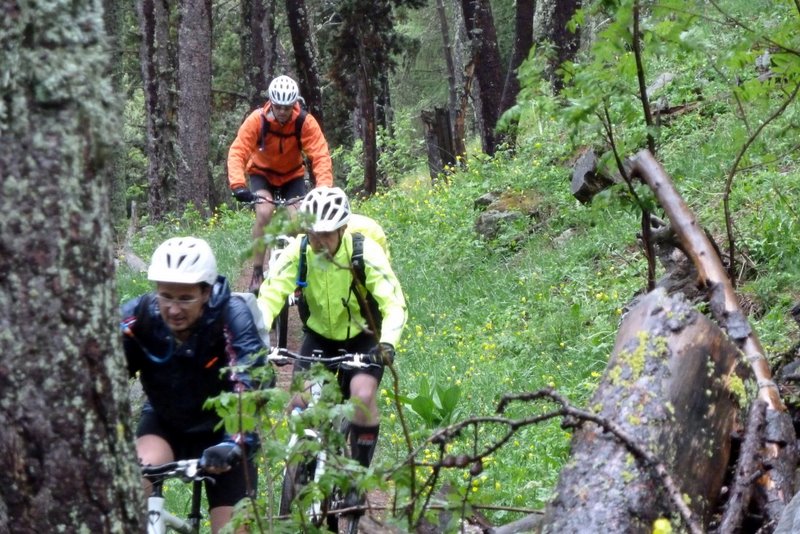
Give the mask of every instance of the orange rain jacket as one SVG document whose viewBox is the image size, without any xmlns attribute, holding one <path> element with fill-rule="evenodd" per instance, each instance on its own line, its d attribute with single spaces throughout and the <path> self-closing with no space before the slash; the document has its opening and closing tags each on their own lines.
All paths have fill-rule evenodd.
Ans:
<svg viewBox="0 0 800 534">
<path fill-rule="evenodd" d="M 230 147 L 227 161 L 229 186 L 231 190 L 248 186 L 247 175 L 252 174 L 264 176 L 271 185 L 278 187 L 294 179 L 304 175 L 304 166 L 301 151 L 297 141 L 295 122 L 300 113 L 300 104 L 296 103 L 290 120 L 284 125 L 269 119 L 269 131 L 266 135 L 264 150 L 260 150 L 259 139 L 262 127 L 262 117 L 269 117 L 270 105 L 268 101 L 263 107 L 252 112 L 240 126 L 236 138 Z M 304 119 L 301 133 L 302 149 L 310 161 L 316 186 L 333 186 L 332 163 L 327 142 L 316 119 L 309 112 Z"/>
</svg>

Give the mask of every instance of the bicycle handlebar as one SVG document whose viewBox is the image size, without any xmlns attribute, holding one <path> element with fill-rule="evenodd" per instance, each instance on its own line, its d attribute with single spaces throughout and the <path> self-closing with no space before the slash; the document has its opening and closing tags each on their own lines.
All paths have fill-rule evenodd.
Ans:
<svg viewBox="0 0 800 534">
<path fill-rule="evenodd" d="M 145 478 L 152 481 L 164 480 L 172 478 L 179 478 L 186 482 L 204 479 L 207 475 L 203 469 L 198 466 L 199 459 L 190 459 L 188 460 L 180 460 L 157 465 L 144 465 L 140 466 L 142 475 Z"/>
<path fill-rule="evenodd" d="M 253 205 L 263 203 L 270 203 L 276 206 L 290 206 L 295 204 L 303 200 L 304 196 L 298 196 L 287 199 L 280 198 L 276 200 L 277 199 L 272 199 L 259 195 L 254 195 L 254 200 L 247 202 L 243 204 L 249 205 Z"/>
<path fill-rule="evenodd" d="M 360 353 L 344 353 L 338 356 L 324 357 L 320 354 L 315 356 L 308 356 L 293 352 L 285 348 L 275 347 L 267 356 L 267 360 L 281 366 L 296 361 L 312 363 L 322 363 L 326 365 L 336 364 L 340 367 L 345 368 L 364 368 L 372 366 L 378 366 L 381 362 L 374 361 L 372 355 Z"/>
</svg>

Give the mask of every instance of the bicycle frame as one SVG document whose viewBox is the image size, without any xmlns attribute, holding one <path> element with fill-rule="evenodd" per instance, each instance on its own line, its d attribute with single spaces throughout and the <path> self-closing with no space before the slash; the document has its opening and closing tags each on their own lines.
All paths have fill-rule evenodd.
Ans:
<svg viewBox="0 0 800 534">
<path fill-rule="evenodd" d="M 205 476 L 197 466 L 198 459 L 192 460 L 182 460 L 158 466 L 146 466 L 142 468 L 143 476 L 153 482 L 152 494 L 148 497 L 147 534 L 166 534 L 168 528 L 175 532 L 183 534 L 198 534 L 201 517 L 200 511 L 202 492 L 202 481 Z M 177 516 L 165 508 L 165 500 L 163 496 L 163 484 L 165 480 L 171 478 L 179 478 L 185 482 L 192 482 L 192 503 L 190 511 L 186 519 Z"/>
<path fill-rule="evenodd" d="M 312 481 L 319 482 L 327 470 L 328 455 L 324 447 L 321 447 L 314 457 L 304 464 L 292 464 L 290 460 L 292 453 L 302 440 L 314 440 L 322 444 L 321 436 L 316 429 L 304 429 L 304 435 L 292 434 L 287 447 L 287 461 L 284 473 L 284 483 L 280 505 L 281 515 L 289 512 L 291 503 L 301 488 L 295 487 L 299 477 L 300 481 L 299 485 L 304 485 L 301 474 L 296 471 L 314 462 Z M 333 513 L 340 505 L 339 499 L 343 497 L 340 491 L 335 490 L 332 495 L 322 499 L 315 499 L 305 513 L 314 526 L 320 526 L 326 519 L 331 529 L 338 532 L 339 514 Z M 306 357 L 281 349 L 276 349 L 268 356 L 268 360 L 281 364 L 291 360 L 338 363 L 343 367 L 365 367 L 371 365 L 366 356 L 361 354 L 346 354 L 342 356 L 323 360 L 319 356 Z M 323 384 L 319 381 L 313 381 L 310 386 L 310 398 L 306 409 L 314 405 L 321 398 Z M 357 533 L 358 516 L 349 516 L 346 520 L 343 515 L 342 520 L 349 521 L 349 533 Z M 335 428 L 347 435 L 346 426 L 333 422 Z M 302 412 L 302 408 L 294 408 L 293 415 Z"/>
<path fill-rule="evenodd" d="M 294 304 L 294 296 L 290 294 L 284 307 L 275 319 L 274 327 L 277 339 L 276 345 L 281 348 L 286 348 L 288 341 L 288 308 Z M 276 236 L 275 243 L 269 250 L 269 257 L 267 265 L 267 272 L 271 271 L 284 250 L 292 241 L 293 237 L 283 234 Z M 303 197 L 297 197 L 289 199 L 284 199 L 280 192 L 276 192 L 274 198 L 270 199 L 262 196 L 258 196 L 254 203 L 271 203 L 278 209 L 294 205 L 300 201 Z"/>
<path fill-rule="evenodd" d="M 313 476 L 313 481 L 318 484 L 326 470 L 327 462 L 327 451 L 322 447 L 315 457 L 315 466 Z M 325 503 L 321 500 L 315 500 L 307 512 L 308 516 L 315 525 L 321 524 L 327 511 L 325 509 Z M 307 407 L 311 406 L 320 398 L 322 391 L 322 384 L 318 382 L 314 382 L 311 386 L 311 399 Z M 322 445 L 321 437 L 317 431 L 313 429 L 304 429 L 304 439 L 314 440 Z M 290 454 L 298 445 L 302 438 L 297 434 L 292 434 L 287 445 L 287 450 Z M 287 459 L 287 466 L 284 470 L 284 477 L 290 477 L 288 463 Z M 296 408 L 292 414 L 299 413 L 303 409 Z"/>
</svg>

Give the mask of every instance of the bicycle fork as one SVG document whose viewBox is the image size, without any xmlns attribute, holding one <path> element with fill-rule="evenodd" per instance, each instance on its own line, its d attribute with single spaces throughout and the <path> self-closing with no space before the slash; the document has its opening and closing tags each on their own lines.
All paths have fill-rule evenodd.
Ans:
<svg viewBox="0 0 800 534">
<path fill-rule="evenodd" d="M 165 500 L 162 493 L 162 488 L 161 484 L 154 484 L 153 493 L 148 499 L 147 534 L 166 534 L 168 527 L 177 532 L 184 534 L 194 534 L 199 533 L 201 496 L 200 487 L 201 481 L 193 481 L 192 511 L 186 520 L 181 519 L 170 512 L 165 508 Z"/>
</svg>

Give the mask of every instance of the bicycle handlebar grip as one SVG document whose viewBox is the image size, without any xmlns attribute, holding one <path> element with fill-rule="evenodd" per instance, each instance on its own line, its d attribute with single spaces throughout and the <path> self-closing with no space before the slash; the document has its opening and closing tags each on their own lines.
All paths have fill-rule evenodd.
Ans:
<svg viewBox="0 0 800 534">
<path fill-rule="evenodd" d="M 232 193 L 236 200 L 243 203 L 248 202 L 254 202 L 256 199 L 256 197 L 249 188 L 245 187 L 240 187 L 235 189 Z"/>
<path fill-rule="evenodd" d="M 379 343 L 370 353 L 364 356 L 363 361 L 367 363 L 382 365 L 391 365 L 394 363 L 395 351 L 394 347 L 388 343 Z"/>
</svg>

